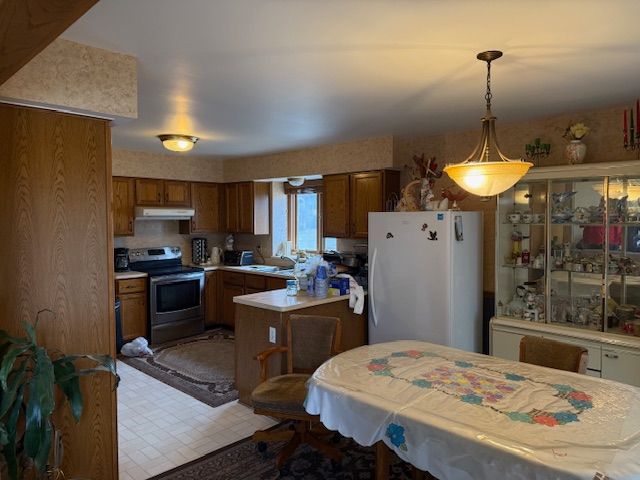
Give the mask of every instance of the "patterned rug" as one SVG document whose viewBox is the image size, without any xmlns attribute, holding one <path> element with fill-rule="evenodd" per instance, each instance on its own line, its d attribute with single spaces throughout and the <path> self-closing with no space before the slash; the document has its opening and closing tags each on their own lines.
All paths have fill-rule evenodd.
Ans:
<svg viewBox="0 0 640 480">
<path fill-rule="evenodd" d="M 152 478 L 151 480 L 270 480 L 274 479 L 289 480 L 319 480 L 323 479 L 358 480 L 370 480 L 375 478 L 375 452 L 373 447 L 363 447 L 348 439 L 342 438 L 337 445 L 343 454 L 343 458 L 340 464 L 334 467 L 330 460 L 307 445 L 301 445 L 279 472 L 275 465 L 275 456 L 285 442 L 270 444 L 266 453 L 259 453 L 251 439 L 246 439 L 211 453 L 201 458 Z M 407 480 L 412 478 L 409 466 L 392 454 L 389 480 Z"/>
<path fill-rule="evenodd" d="M 153 357 L 137 358 L 119 357 L 123 362 L 185 393 L 210 406 L 215 407 L 234 400 L 238 398 L 238 393 L 235 389 L 234 383 L 235 373 L 235 353 L 233 332 L 223 329 L 216 329 L 200 335 L 162 344 L 154 348 L 154 353 Z"/>
</svg>

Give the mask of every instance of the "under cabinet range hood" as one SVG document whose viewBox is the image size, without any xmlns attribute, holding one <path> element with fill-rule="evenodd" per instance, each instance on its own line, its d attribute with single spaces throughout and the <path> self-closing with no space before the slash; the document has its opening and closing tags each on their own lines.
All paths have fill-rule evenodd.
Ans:
<svg viewBox="0 0 640 480">
<path fill-rule="evenodd" d="M 188 220 L 195 215 L 195 211 L 193 208 L 180 208 L 158 207 L 135 207 L 135 216 L 136 220 Z"/>
</svg>

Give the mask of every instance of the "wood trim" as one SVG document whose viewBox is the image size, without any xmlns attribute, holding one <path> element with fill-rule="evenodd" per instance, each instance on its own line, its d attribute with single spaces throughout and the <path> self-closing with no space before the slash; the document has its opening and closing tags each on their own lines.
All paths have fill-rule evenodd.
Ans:
<svg viewBox="0 0 640 480">
<path fill-rule="evenodd" d="M 78 19 L 88 11 L 99 0 L 1 0 L 0 5 L 0 85 L 6 81 L 44 49 Z"/>
</svg>

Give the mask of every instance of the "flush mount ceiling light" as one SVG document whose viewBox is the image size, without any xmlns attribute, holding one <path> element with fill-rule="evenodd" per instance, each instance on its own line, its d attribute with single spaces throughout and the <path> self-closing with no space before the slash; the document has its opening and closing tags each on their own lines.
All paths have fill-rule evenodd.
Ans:
<svg viewBox="0 0 640 480">
<path fill-rule="evenodd" d="M 198 140 L 198 137 L 194 136 L 185 135 L 177 134 L 161 134 L 163 135 L 158 135 L 158 137 L 166 149 L 177 152 L 185 152 L 190 151 Z"/>
<path fill-rule="evenodd" d="M 299 187 L 303 185 L 305 181 L 305 177 L 291 177 L 287 178 L 289 185 L 290 185 L 294 187 Z"/>
<path fill-rule="evenodd" d="M 495 131 L 495 117 L 491 114 L 491 95 L 490 74 L 491 62 L 499 58 L 503 55 L 501 51 L 486 51 L 478 54 L 476 58 L 487 63 L 487 82 L 485 98 L 486 102 L 486 113 L 482 119 L 482 131 L 480 141 L 471 155 L 464 161 L 460 163 L 447 165 L 444 170 L 455 183 L 465 190 L 473 194 L 484 197 L 492 196 L 503 192 L 512 186 L 525 175 L 533 164 L 522 159 L 509 159 L 500 150 Z"/>
</svg>

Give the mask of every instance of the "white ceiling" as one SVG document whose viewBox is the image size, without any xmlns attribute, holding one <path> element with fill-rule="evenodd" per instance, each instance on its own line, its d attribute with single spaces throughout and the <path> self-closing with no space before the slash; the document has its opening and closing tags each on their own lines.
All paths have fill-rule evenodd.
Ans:
<svg viewBox="0 0 640 480">
<path fill-rule="evenodd" d="M 202 138 L 191 153 L 225 156 L 256 154 L 391 134 L 433 133 L 477 128 L 484 109 L 485 64 L 474 59 L 477 52 L 490 49 L 504 50 L 504 57 L 492 65 L 493 109 L 500 123 L 626 103 L 630 104 L 640 93 L 640 1 L 632 0 L 479 1 L 359 0 L 102 0 L 64 34 L 67 39 L 136 56 L 139 60 L 139 119 L 116 127 L 112 137 L 116 148 L 162 152 L 161 143 L 153 136 L 163 133 L 189 133 Z"/>
</svg>

